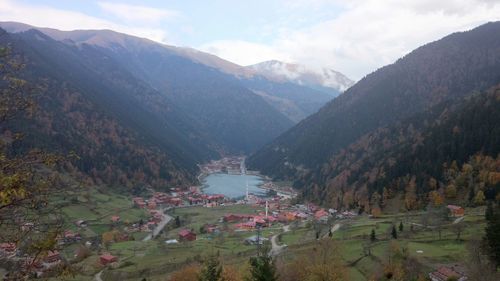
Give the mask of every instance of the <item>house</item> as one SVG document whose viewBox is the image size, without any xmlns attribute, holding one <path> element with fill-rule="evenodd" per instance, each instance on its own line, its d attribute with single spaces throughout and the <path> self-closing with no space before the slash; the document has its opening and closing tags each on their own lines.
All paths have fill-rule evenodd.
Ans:
<svg viewBox="0 0 500 281">
<path fill-rule="evenodd" d="M 179 232 L 179 241 L 192 241 L 196 240 L 196 234 L 190 230 L 184 229 Z"/>
<path fill-rule="evenodd" d="M 433 281 L 446 281 L 451 279 L 454 278 L 459 281 L 463 281 L 467 280 L 467 278 L 464 274 L 462 270 L 457 267 L 448 267 L 444 266 L 442 267 L 441 267 L 436 271 L 429 273 L 429 278 Z"/>
<path fill-rule="evenodd" d="M 114 262 L 117 262 L 118 260 L 118 258 L 117 257 L 112 255 L 108 253 L 106 253 L 100 256 L 100 261 L 103 266 L 104 264 L 104 266 Z"/>
<path fill-rule="evenodd" d="M 314 216 L 316 220 L 325 220 L 325 217 L 327 221 L 329 214 L 329 213 L 323 209 L 319 209 L 319 210 L 315 212 Z"/>
<path fill-rule="evenodd" d="M 9 256 L 13 255 L 16 252 L 17 248 L 16 244 L 14 243 L 0 243 L 0 255 L 5 256 Z"/>
<path fill-rule="evenodd" d="M 115 215 L 111 217 L 111 221 L 114 223 L 118 223 L 120 220 L 120 216 Z"/>
<path fill-rule="evenodd" d="M 178 240 L 176 239 L 169 239 L 171 240 L 166 240 L 165 243 L 168 244 L 177 244 L 178 242 Z"/>
<path fill-rule="evenodd" d="M 84 228 L 87 227 L 87 222 L 84 220 L 79 219 L 81 220 L 77 220 L 75 223 L 76 226 Z"/>
<path fill-rule="evenodd" d="M 47 255 L 44 260 L 47 263 L 55 263 L 61 261 L 61 257 L 58 251 L 49 251 Z"/>
<path fill-rule="evenodd" d="M 250 230 L 248 229 L 253 229 L 257 226 L 256 222 L 252 221 L 248 221 L 248 222 L 236 224 L 236 228 L 241 229 L 245 229 Z"/>
<path fill-rule="evenodd" d="M 465 212 L 464 208 L 463 208 L 459 206 L 453 205 L 449 205 L 446 207 L 450 210 L 451 216 L 456 217 L 460 217 L 464 216 Z"/>
<path fill-rule="evenodd" d="M 260 236 L 260 237 L 256 235 L 249 237 L 245 239 L 245 243 L 249 245 L 258 245 L 256 244 L 262 245 L 265 241 L 269 240 Z"/>
<path fill-rule="evenodd" d="M 70 230 L 65 230 L 67 231 L 64 231 L 63 241 L 66 243 L 71 243 L 76 242 L 81 240 L 81 235 L 78 233 L 74 233 L 74 232 Z"/>
<path fill-rule="evenodd" d="M 134 197 L 133 200 L 134 205 L 138 207 L 139 208 L 144 208 L 146 205 L 143 198 L 141 197 Z"/>
</svg>

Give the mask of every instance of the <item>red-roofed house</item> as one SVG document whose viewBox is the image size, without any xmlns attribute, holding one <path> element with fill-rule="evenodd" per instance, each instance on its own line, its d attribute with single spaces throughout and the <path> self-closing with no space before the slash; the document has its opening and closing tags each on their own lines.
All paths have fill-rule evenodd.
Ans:
<svg viewBox="0 0 500 281">
<path fill-rule="evenodd" d="M 100 261 L 102 265 L 107 265 L 114 262 L 117 262 L 118 258 L 117 257 L 112 255 L 108 253 L 106 253 L 100 256 Z"/>
<path fill-rule="evenodd" d="M 111 217 L 111 221 L 114 223 L 116 223 L 120 221 L 120 216 L 115 215 Z"/>
<path fill-rule="evenodd" d="M 3 255 L 11 255 L 15 253 L 17 249 L 17 247 L 15 243 L 0 243 L 0 254 Z"/>
<path fill-rule="evenodd" d="M 463 273 L 456 269 L 452 267 L 448 267 L 442 266 L 444 267 L 441 267 L 436 271 L 429 274 L 429 278 L 433 281 L 446 281 L 455 278 L 454 280 L 463 281 L 467 280 L 467 277 L 463 275 Z"/>
<path fill-rule="evenodd" d="M 179 241 L 192 241 L 196 240 L 196 234 L 190 230 L 186 229 L 179 231 Z"/>
<path fill-rule="evenodd" d="M 450 211 L 452 216 L 455 217 L 460 217 L 464 216 L 465 212 L 464 208 L 460 207 L 461 206 L 452 205 L 448 205 L 447 207 Z"/>
<path fill-rule="evenodd" d="M 324 220 L 325 218 L 328 219 L 329 213 L 323 209 L 321 209 L 317 211 L 316 210 L 315 215 L 314 214 L 316 220 Z"/>
<path fill-rule="evenodd" d="M 47 255 L 44 260 L 47 263 L 55 263 L 60 261 L 61 259 L 61 257 L 58 251 L 49 251 Z"/>
</svg>

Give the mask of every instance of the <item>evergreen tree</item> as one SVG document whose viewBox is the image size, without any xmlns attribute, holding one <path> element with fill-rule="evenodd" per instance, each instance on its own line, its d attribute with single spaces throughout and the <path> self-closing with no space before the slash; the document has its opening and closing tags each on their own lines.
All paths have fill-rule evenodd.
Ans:
<svg viewBox="0 0 500 281">
<path fill-rule="evenodd" d="M 176 216 L 175 219 L 175 223 L 176 227 L 180 227 L 181 226 L 181 222 L 179 216 Z"/>
<path fill-rule="evenodd" d="M 217 255 L 212 255 L 210 256 L 204 261 L 203 266 L 200 272 L 199 276 L 198 281 L 218 281 L 222 280 L 222 267 L 219 260 L 219 253 L 215 254 Z"/>
<path fill-rule="evenodd" d="M 392 230 L 391 234 L 393 239 L 397 239 L 397 231 L 395 226 L 394 224 Z"/>
<path fill-rule="evenodd" d="M 493 205 L 490 201 L 487 206 L 487 208 L 485 212 L 485 218 L 488 222 L 489 221 L 493 218 Z"/>
<path fill-rule="evenodd" d="M 399 225 L 399 231 L 402 232 L 404 228 L 402 221 L 401 221 Z"/>
<path fill-rule="evenodd" d="M 372 229 L 370 237 L 371 242 L 375 242 L 376 240 L 376 234 L 374 229 Z"/>
<path fill-rule="evenodd" d="M 493 208 L 489 211 L 492 212 L 487 216 L 489 217 L 485 231 L 486 233 L 484 238 L 485 242 L 486 250 L 491 260 L 497 267 L 500 266 L 500 208 L 498 205 Z"/>
<path fill-rule="evenodd" d="M 250 265 L 251 267 L 250 272 L 250 276 L 246 281 L 277 281 L 278 278 L 275 265 L 270 256 L 266 255 L 259 256 L 250 258 Z"/>
</svg>

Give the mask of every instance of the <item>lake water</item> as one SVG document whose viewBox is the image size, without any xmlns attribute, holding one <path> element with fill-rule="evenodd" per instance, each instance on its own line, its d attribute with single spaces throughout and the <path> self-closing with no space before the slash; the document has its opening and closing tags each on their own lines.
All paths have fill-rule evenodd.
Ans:
<svg viewBox="0 0 500 281">
<path fill-rule="evenodd" d="M 204 193 L 211 194 L 223 194 L 229 198 L 233 198 L 244 197 L 246 194 L 246 187 L 248 182 L 248 187 L 249 193 L 252 193 L 256 195 L 265 195 L 266 191 L 258 187 L 263 181 L 261 177 L 252 175 L 234 175 L 218 173 L 216 174 L 211 174 L 204 179 L 203 184 L 204 190 L 203 188 Z"/>
</svg>

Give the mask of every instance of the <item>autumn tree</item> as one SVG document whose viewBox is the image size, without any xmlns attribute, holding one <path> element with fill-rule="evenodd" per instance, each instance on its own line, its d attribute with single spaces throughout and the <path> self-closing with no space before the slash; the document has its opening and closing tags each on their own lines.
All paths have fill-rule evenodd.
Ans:
<svg viewBox="0 0 500 281">
<path fill-rule="evenodd" d="M 319 240 L 317 245 L 310 253 L 309 257 L 307 257 L 307 263 L 304 270 L 304 281 L 320 281 L 324 280 L 335 281 L 349 280 L 347 270 L 338 253 L 341 252 L 340 246 L 333 240 L 329 238 L 326 238 Z"/>
<path fill-rule="evenodd" d="M 478 206 L 480 205 L 484 205 L 485 200 L 485 196 L 483 191 L 481 190 L 479 190 L 476 194 L 474 198 L 474 204 Z"/>
<path fill-rule="evenodd" d="M 190 281 L 197 280 L 200 272 L 200 266 L 196 264 L 192 264 L 184 267 L 182 269 L 171 274 L 169 281 Z"/>
</svg>

